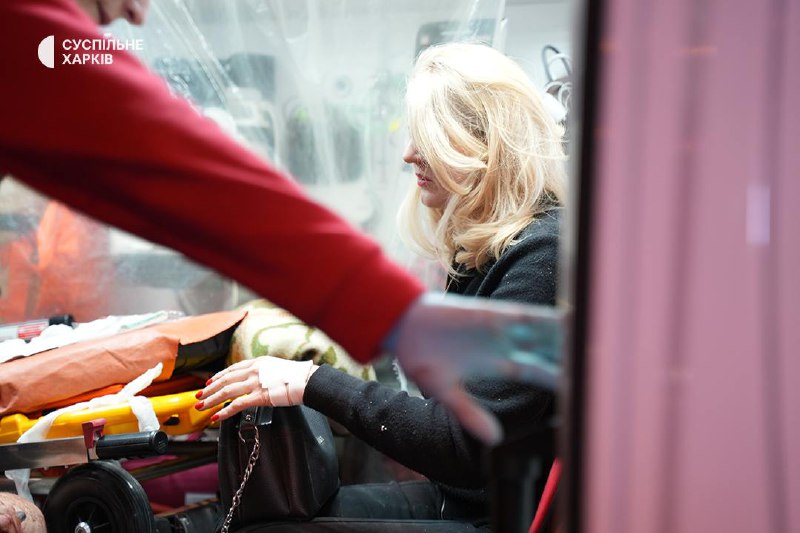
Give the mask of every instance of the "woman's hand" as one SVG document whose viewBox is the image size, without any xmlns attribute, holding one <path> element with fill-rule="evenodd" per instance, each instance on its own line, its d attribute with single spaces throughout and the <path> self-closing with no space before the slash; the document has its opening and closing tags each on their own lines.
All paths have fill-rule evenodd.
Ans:
<svg viewBox="0 0 800 533">
<path fill-rule="evenodd" d="M 201 400 L 195 407 L 199 410 L 206 410 L 232 399 L 231 403 L 211 417 L 213 421 L 226 419 L 248 407 L 261 406 L 289 406 L 302 404 L 305 388 L 309 378 L 318 367 L 310 361 L 294 361 L 268 356 L 263 356 L 237 363 L 219 372 L 210 379 L 204 389 L 198 393 L 197 398 Z"/>
</svg>

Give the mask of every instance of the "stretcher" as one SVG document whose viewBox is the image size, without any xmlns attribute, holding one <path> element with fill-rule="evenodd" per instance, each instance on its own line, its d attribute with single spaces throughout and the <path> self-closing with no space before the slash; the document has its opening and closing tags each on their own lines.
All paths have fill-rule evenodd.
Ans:
<svg viewBox="0 0 800 533">
<path fill-rule="evenodd" d="M 138 432 L 138 422 L 129 405 L 121 404 L 62 414 L 53 423 L 45 441 L 16 444 L 17 439 L 36 423 L 37 418 L 17 413 L 0 418 L 0 470 L 31 468 L 69 467 L 46 491 L 43 508 L 49 532 L 89 533 L 93 531 L 135 532 L 172 531 L 174 526 L 186 531 L 212 530 L 211 523 L 217 518 L 212 506 L 204 509 L 204 526 L 186 529 L 187 512 L 179 513 L 183 518 L 170 521 L 170 513 L 155 517 L 147 496 L 139 482 L 216 461 L 216 444 L 209 442 L 170 442 L 168 437 L 194 433 L 208 428 L 215 409 L 200 412 L 194 409 L 196 389 L 149 398 L 161 427 L 160 431 Z M 144 468 L 128 471 L 117 460 L 165 454 L 176 458 Z"/>
<path fill-rule="evenodd" d="M 209 425 L 211 417 L 217 410 L 197 411 L 194 407 L 197 401 L 195 396 L 198 390 L 189 391 L 149 398 L 162 429 L 168 435 L 183 435 L 203 430 Z M 55 420 L 48 433 L 48 439 L 82 436 L 82 424 L 97 419 L 105 419 L 105 434 L 121 434 L 138 432 L 138 422 L 128 404 L 115 405 L 90 409 L 72 413 L 64 413 Z M 22 434 L 33 426 L 38 419 L 17 413 L 0 418 L 0 444 L 15 443 Z"/>
<path fill-rule="evenodd" d="M 155 515 L 141 482 L 216 462 L 216 442 L 190 441 L 184 438 L 213 426 L 210 419 L 216 410 L 196 411 L 196 394 L 207 378 L 193 375 L 194 369 L 225 359 L 230 345 L 230 336 L 246 312 L 236 311 L 187 318 L 70 345 L 4 363 L 0 380 L 0 470 L 35 469 L 29 488 L 41 506 L 50 533 L 106 531 L 138 533 L 180 531 L 213 531 L 217 512 L 211 504 L 199 510 L 200 520 L 189 519 L 190 512 Z M 143 433 L 129 403 L 121 397 L 146 396 L 158 421 L 159 431 Z M 53 409 L 68 408 L 55 418 L 39 442 L 16 442 L 45 415 L 49 423 Z M 132 389 L 113 397 L 144 372 L 156 371 L 148 380 L 153 383 L 140 392 Z M 133 469 L 131 458 L 165 455 L 158 463 Z M 82 409 L 75 405 L 93 401 Z"/>
</svg>

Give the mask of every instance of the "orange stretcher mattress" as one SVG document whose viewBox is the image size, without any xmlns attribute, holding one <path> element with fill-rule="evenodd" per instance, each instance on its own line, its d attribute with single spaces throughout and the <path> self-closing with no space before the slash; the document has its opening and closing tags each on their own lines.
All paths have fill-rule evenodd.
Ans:
<svg viewBox="0 0 800 533">
<path fill-rule="evenodd" d="M 185 375 L 174 377 L 167 381 L 163 382 L 154 383 L 141 391 L 139 395 L 147 397 L 163 396 L 176 393 L 201 389 L 204 385 L 207 379 L 191 374 L 185 374 Z M 25 413 L 29 418 L 36 418 L 42 414 L 52 410 L 87 401 L 97 397 L 118 393 L 123 389 L 124 385 L 120 384 L 116 384 L 83 393 L 71 398 L 55 401 L 42 406 L 37 411 Z"/>
<path fill-rule="evenodd" d="M 211 344 L 212 355 L 226 355 L 233 330 L 246 315 L 246 311 L 238 310 L 190 317 L 125 332 L 111 336 L 72 344 L 64 347 L 9 361 L 0 365 L 0 416 L 16 413 L 30 413 L 70 400 L 90 392 L 123 383 L 128 383 L 160 362 L 164 369 L 155 382 L 168 381 L 175 370 L 184 363 L 177 358 L 179 351 L 204 355 L 205 344 Z"/>
<path fill-rule="evenodd" d="M 221 406 L 204 411 L 197 411 L 194 407 L 197 401 L 195 397 L 197 390 L 193 390 L 174 394 L 149 398 L 152 404 L 162 430 L 170 435 L 181 435 L 203 430 L 209 425 L 211 417 Z M 82 436 L 82 423 L 98 419 L 105 419 L 106 423 L 103 432 L 107 434 L 135 433 L 139 431 L 137 420 L 128 404 L 120 404 L 94 408 L 72 413 L 65 413 L 56 418 L 48 434 L 47 438 L 58 438 Z M 33 426 L 37 419 L 21 414 L 11 414 L 0 419 L 0 444 L 15 443 L 21 435 Z"/>
</svg>

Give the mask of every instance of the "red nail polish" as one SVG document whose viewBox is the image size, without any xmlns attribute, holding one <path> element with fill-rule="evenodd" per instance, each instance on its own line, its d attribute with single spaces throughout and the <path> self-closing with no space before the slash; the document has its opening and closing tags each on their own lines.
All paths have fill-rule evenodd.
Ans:
<svg viewBox="0 0 800 533">
<path fill-rule="evenodd" d="M 206 383 L 205 382 L 205 386 L 209 386 L 212 382 L 212 379 L 208 379 Z"/>
<path fill-rule="evenodd" d="M 217 414 L 215 414 L 211 416 L 211 422 L 215 422 L 219 419 L 219 415 Z"/>
<path fill-rule="evenodd" d="M 197 399 L 200 399 L 202 396 L 203 391 L 201 390 L 197 392 L 195 396 L 196 396 Z"/>
<path fill-rule="evenodd" d="M 204 403 L 205 402 L 201 401 L 197 403 L 196 402 L 195 409 L 199 410 L 203 408 Z"/>
</svg>

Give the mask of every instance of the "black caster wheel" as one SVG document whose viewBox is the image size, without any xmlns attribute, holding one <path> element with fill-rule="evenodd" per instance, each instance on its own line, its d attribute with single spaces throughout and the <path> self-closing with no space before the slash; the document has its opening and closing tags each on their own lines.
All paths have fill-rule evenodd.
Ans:
<svg viewBox="0 0 800 533">
<path fill-rule="evenodd" d="M 54 484 L 45 502 L 43 511 L 49 533 L 150 533 L 155 531 L 155 523 L 148 499 L 143 489 L 136 479 L 115 462 L 105 461 L 96 461 L 72 468 Z"/>
</svg>

